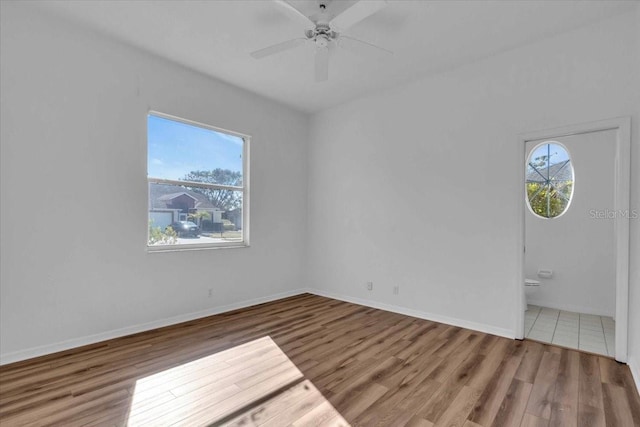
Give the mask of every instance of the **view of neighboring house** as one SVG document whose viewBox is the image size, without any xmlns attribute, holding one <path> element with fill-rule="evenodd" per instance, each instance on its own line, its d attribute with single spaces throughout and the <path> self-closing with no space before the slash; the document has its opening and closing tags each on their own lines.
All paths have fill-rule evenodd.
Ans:
<svg viewBox="0 0 640 427">
<path fill-rule="evenodd" d="M 539 166 L 529 165 L 526 172 L 526 182 L 541 183 L 545 183 L 550 180 L 560 182 L 567 182 L 573 180 L 573 175 L 571 167 L 569 165 L 571 160 L 565 160 L 558 163 L 552 164 L 547 167 L 546 164 L 543 166 Z"/>
<path fill-rule="evenodd" d="M 190 220 L 198 224 L 203 229 L 214 229 L 213 224 L 218 224 L 222 223 L 222 214 L 225 212 L 214 206 L 206 196 L 196 192 L 180 186 L 149 183 L 149 219 L 153 222 L 153 226 L 162 228 L 163 229 L 173 222 L 178 221 Z M 209 214 L 203 216 L 203 212 Z M 190 213 L 193 217 L 189 218 Z"/>
</svg>

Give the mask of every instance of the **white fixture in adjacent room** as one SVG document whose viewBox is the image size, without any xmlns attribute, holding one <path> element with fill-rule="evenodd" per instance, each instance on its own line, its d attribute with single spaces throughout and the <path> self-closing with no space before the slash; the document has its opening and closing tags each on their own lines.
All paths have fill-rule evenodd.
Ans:
<svg viewBox="0 0 640 427">
<path fill-rule="evenodd" d="M 528 300 L 530 300 L 530 297 L 538 291 L 540 286 L 540 282 L 536 280 L 530 279 L 525 279 L 524 285 L 525 291 L 523 294 L 523 304 L 525 312 L 527 309 Z"/>
<path fill-rule="evenodd" d="M 549 269 L 550 270 L 544 269 L 539 269 L 537 273 L 537 276 L 540 278 L 547 279 L 551 279 L 553 276 L 553 271 Z"/>
</svg>

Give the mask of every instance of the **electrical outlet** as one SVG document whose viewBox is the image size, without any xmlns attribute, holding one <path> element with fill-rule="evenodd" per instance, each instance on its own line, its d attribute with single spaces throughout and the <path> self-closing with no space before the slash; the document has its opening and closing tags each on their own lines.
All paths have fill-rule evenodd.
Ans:
<svg viewBox="0 0 640 427">
<path fill-rule="evenodd" d="M 394 285 L 393 290 L 393 294 L 398 295 L 399 293 L 399 285 Z"/>
<path fill-rule="evenodd" d="M 367 286 L 367 290 L 372 291 L 373 287 L 373 282 L 367 282 L 366 285 Z"/>
<path fill-rule="evenodd" d="M 208 296 L 210 299 L 213 295 L 213 289 L 209 288 L 211 289 L 208 289 Z"/>
</svg>

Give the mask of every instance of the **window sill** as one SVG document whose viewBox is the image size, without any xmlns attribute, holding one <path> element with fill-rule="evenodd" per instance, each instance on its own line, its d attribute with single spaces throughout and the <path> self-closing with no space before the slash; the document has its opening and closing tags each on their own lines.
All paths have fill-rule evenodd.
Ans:
<svg viewBox="0 0 640 427">
<path fill-rule="evenodd" d="M 207 244 L 200 245 L 196 244 L 178 245 L 169 245 L 147 246 L 146 249 L 148 253 L 176 252 L 193 251 L 211 250 L 224 249 L 232 249 L 247 248 L 251 245 L 245 242 L 239 242 L 237 243 L 232 243 L 215 245 Z"/>
</svg>

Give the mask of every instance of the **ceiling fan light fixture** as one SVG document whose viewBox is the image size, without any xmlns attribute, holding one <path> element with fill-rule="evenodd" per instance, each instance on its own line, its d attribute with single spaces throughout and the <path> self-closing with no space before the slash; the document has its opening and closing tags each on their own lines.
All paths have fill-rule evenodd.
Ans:
<svg viewBox="0 0 640 427">
<path fill-rule="evenodd" d="M 320 12 L 310 17 L 294 7 L 285 0 L 273 0 L 275 4 L 279 5 L 281 11 L 294 20 L 305 26 L 304 34 L 305 38 L 291 40 L 267 47 L 251 53 L 253 57 L 258 59 L 294 48 L 305 41 L 312 42 L 316 46 L 315 65 L 315 76 L 317 82 L 326 81 L 328 77 L 328 71 L 329 49 L 332 44 L 343 46 L 340 42 L 343 37 L 353 45 L 368 48 L 374 48 L 381 52 L 392 53 L 392 52 L 368 42 L 343 35 L 341 31 L 352 26 L 383 8 L 387 4 L 387 0 L 363 0 L 357 1 L 350 7 L 334 17 L 327 9 L 328 3 L 323 0 L 318 2 Z"/>
<path fill-rule="evenodd" d="M 327 48 L 329 44 L 330 40 L 328 36 L 327 36 L 323 34 L 318 36 L 315 39 L 316 47 L 321 48 Z"/>
</svg>

